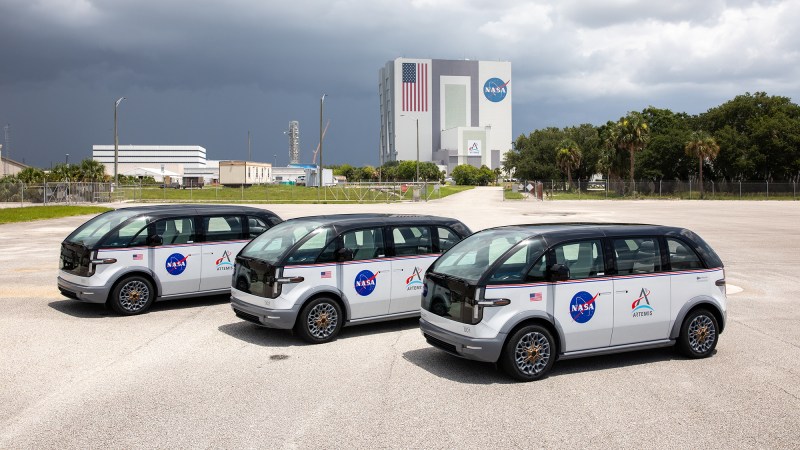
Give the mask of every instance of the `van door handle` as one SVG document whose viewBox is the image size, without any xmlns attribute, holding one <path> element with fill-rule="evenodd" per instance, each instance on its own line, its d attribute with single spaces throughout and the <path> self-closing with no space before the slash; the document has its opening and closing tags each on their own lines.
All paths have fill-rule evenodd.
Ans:
<svg viewBox="0 0 800 450">
<path fill-rule="evenodd" d="M 698 282 L 702 281 L 706 281 L 708 280 L 708 276 L 697 276 L 697 280 Z"/>
<path fill-rule="evenodd" d="M 621 291 L 616 291 L 616 293 L 620 294 L 624 294 L 623 293 L 625 294 L 628 293 L 628 290 L 619 290 Z"/>
<path fill-rule="evenodd" d="M 610 290 L 609 292 L 602 292 L 598 294 L 600 295 L 606 295 L 611 294 Z"/>
</svg>

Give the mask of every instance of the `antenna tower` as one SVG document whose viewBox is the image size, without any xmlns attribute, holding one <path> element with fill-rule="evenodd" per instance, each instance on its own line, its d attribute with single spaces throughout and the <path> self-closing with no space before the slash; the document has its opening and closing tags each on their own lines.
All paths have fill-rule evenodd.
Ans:
<svg viewBox="0 0 800 450">
<path fill-rule="evenodd" d="M 289 146 L 289 158 L 290 164 L 299 164 L 299 121 L 290 121 L 289 124 L 288 136 Z"/>
</svg>

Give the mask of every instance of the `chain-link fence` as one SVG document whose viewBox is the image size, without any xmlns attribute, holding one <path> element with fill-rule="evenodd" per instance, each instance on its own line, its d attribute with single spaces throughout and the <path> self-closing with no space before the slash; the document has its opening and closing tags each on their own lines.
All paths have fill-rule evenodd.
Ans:
<svg viewBox="0 0 800 450">
<path fill-rule="evenodd" d="M 683 181 L 679 180 L 670 181 L 662 180 L 618 181 L 575 181 L 571 184 L 561 181 L 554 181 L 544 182 L 547 197 L 554 198 L 622 198 L 631 197 L 693 199 L 715 199 L 719 200 L 742 199 L 798 199 L 800 185 L 796 182 L 742 181 L 704 181 L 702 189 L 696 180 Z"/>
<path fill-rule="evenodd" d="M 213 185 L 197 186 L 182 186 L 158 184 L 130 184 L 114 187 L 112 183 L 74 183 L 64 182 L 35 184 L 15 183 L 0 183 L 0 202 L 27 204 L 57 204 L 129 202 L 198 202 L 307 203 L 387 203 L 413 201 L 424 201 L 440 198 L 440 185 L 433 183 L 392 182 L 368 183 L 341 183 L 321 189 L 290 184 L 280 184 L 241 186 L 234 187 Z"/>
</svg>

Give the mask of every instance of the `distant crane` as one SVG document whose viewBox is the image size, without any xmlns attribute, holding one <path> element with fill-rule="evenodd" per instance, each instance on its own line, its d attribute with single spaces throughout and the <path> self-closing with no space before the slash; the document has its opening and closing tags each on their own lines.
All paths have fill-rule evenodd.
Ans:
<svg viewBox="0 0 800 450">
<path fill-rule="evenodd" d="M 320 143 L 316 148 L 313 153 L 312 164 L 316 164 L 316 158 L 320 148 Z M 330 124 L 330 120 L 328 120 L 322 134 L 321 139 L 324 139 L 324 137 Z"/>
</svg>

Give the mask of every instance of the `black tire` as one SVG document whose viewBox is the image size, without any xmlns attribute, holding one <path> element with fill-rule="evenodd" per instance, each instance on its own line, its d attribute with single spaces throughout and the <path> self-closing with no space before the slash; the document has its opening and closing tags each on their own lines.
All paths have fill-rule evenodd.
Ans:
<svg viewBox="0 0 800 450">
<path fill-rule="evenodd" d="M 150 309 L 155 297 L 155 291 L 153 285 L 150 280 L 142 276 L 136 275 L 132 275 L 123 278 L 117 283 L 112 292 L 108 302 L 112 310 L 118 314 L 127 316 L 141 314 Z"/>
<path fill-rule="evenodd" d="M 545 376 L 554 364 L 557 353 L 557 348 L 551 333 L 544 327 L 537 325 L 528 325 L 515 332 L 506 342 L 499 361 L 500 367 L 509 375 L 517 380 L 527 382 L 537 380 Z"/>
<path fill-rule="evenodd" d="M 717 344 L 719 336 L 719 328 L 717 320 L 713 313 L 705 309 L 698 309 L 693 311 L 685 317 L 681 327 L 680 335 L 678 341 L 678 347 L 681 353 L 690 358 L 705 358 L 712 355 Z"/>
<path fill-rule="evenodd" d="M 332 299 L 324 297 L 320 297 L 309 302 L 302 308 L 295 325 L 295 331 L 301 338 L 310 343 L 315 344 L 325 343 L 334 340 L 339 333 L 343 325 L 344 317 L 342 310 L 338 303 Z"/>
</svg>

